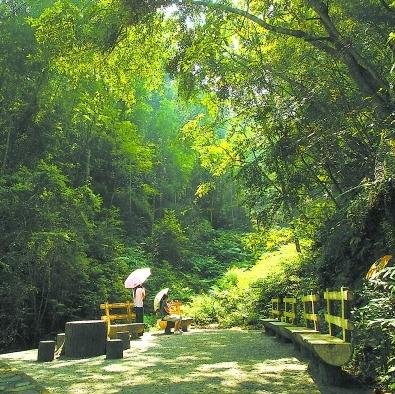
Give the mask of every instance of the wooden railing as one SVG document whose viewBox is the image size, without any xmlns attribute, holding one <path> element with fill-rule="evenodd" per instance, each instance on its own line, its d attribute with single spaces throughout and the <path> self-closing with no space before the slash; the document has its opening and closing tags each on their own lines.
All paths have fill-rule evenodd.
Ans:
<svg viewBox="0 0 395 394">
<path fill-rule="evenodd" d="M 168 304 L 169 306 L 169 310 L 170 314 L 180 315 L 181 317 L 182 311 L 182 304 L 180 301 L 176 300 L 172 301 L 171 300 Z"/>
<path fill-rule="evenodd" d="M 326 301 L 326 308 L 325 319 L 328 324 L 328 328 L 330 336 L 334 335 L 333 330 L 333 326 L 341 328 L 342 333 L 343 341 L 349 341 L 350 332 L 353 328 L 352 322 L 345 317 L 348 315 L 348 301 L 351 301 L 353 299 L 352 292 L 345 287 L 341 287 L 340 291 L 330 291 L 327 289 L 324 293 L 324 298 Z M 335 303 L 338 303 L 337 308 L 335 308 Z"/>
<path fill-rule="evenodd" d="M 272 318 L 280 319 L 282 315 L 282 311 L 280 307 L 281 303 L 281 298 L 279 297 L 275 298 L 272 298 L 271 301 L 272 307 L 271 305 L 271 310 Z"/>
<path fill-rule="evenodd" d="M 296 317 L 296 298 L 292 297 L 286 297 L 283 299 L 284 305 L 284 309 L 283 313 L 284 321 L 291 324 L 294 324 Z"/>
<path fill-rule="evenodd" d="M 100 304 L 100 309 L 103 310 L 103 315 L 100 319 L 106 321 L 109 326 L 113 321 L 124 320 L 128 322 L 132 322 L 135 321 L 135 314 L 133 309 L 134 305 L 131 301 L 120 303 L 111 303 L 105 302 L 107 303 Z M 121 313 L 113 313 L 113 310 L 116 310 Z"/>
<path fill-rule="evenodd" d="M 317 306 L 319 299 L 319 295 L 315 294 L 309 294 L 311 295 L 306 295 L 302 297 L 303 309 L 303 317 L 306 323 L 306 327 L 309 327 L 309 323 L 313 325 L 314 330 L 318 331 L 319 325 L 319 318 L 317 313 Z"/>
</svg>

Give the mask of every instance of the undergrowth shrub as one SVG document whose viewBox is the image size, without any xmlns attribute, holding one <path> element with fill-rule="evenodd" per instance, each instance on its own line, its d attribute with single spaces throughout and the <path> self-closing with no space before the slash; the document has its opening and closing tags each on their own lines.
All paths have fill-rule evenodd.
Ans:
<svg viewBox="0 0 395 394">
<path fill-rule="evenodd" d="M 358 375 L 363 381 L 369 384 L 378 383 L 381 388 L 385 390 L 395 391 L 395 266 L 381 270 L 376 276 L 363 286 L 361 290 L 357 293 L 357 299 L 356 306 L 353 312 L 353 317 L 355 328 L 353 332 L 353 340 L 354 352 L 351 367 L 354 373 Z"/>
<path fill-rule="evenodd" d="M 217 300 L 212 295 L 208 294 L 200 294 L 202 295 L 197 295 L 193 298 L 193 302 L 191 305 L 184 307 L 184 312 L 189 316 L 193 317 L 195 324 L 199 326 L 206 326 L 210 324 L 218 322 L 217 313 L 220 306 Z"/>
<path fill-rule="evenodd" d="M 235 267 L 231 268 L 215 282 L 208 294 L 193 297 L 188 313 L 192 316 L 199 325 L 216 323 L 221 327 L 245 326 L 259 327 L 260 318 L 269 316 L 270 300 L 275 296 L 289 294 L 300 296 L 312 288 L 311 272 L 307 272 L 301 265 L 299 257 L 295 251 L 293 245 L 282 245 L 276 252 L 268 252 L 261 255 L 255 266 L 248 270 Z M 301 274 L 302 270 L 306 271 L 303 280 Z"/>
<path fill-rule="evenodd" d="M 238 287 L 238 269 L 233 268 L 225 273 L 216 283 L 208 293 L 209 294 L 198 295 L 194 297 L 186 312 L 193 317 L 198 325 L 204 326 L 209 324 L 216 323 L 221 327 L 225 328 L 245 325 L 251 306 L 250 289 Z"/>
<path fill-rule="evenodd" d="M 271 299 L 277 297 L 293 296 L 299 299 L 304 295 L 318 292 L 318 285 L 316 280 L 312 274 L 302 265 L 296 265 L 290 263 L 285 264 L 282 272 L 278 272 L 255 282 L 251 285 L 257 290 L 253 307 L 258 313 L 260 317 L 270 317 L 271 307 Z M 301 310 L 297 309 L 297 316 L 301 316 Z M 297 308 L 301 308 L 301 304 L 297 303 Z"/>
</svg>

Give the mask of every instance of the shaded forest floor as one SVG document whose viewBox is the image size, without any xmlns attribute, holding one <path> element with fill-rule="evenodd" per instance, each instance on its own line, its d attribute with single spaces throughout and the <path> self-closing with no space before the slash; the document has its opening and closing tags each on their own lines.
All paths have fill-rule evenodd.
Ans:
<svg viewBox="0 0 395 394">
<path fill-rule="evenodd" d="M 11 367 L 25 372 L 54 393 L 145 393 L 242 393 L 343 394 L 366 394 L 372 391 L 355 388 L 331 388 L 320 385 L 309 373 L 305 362 L 297 358 L 292 346 L 278 342 L 274 339 L 263 335 L 258 331 L 224 330 L 194 330 L 188 334 L 167 336 L 145 333 L 141 340 L 131 341 L 131 349 L 124 352 L 124 358 L 120 360 L 106 360 L 104 356 L 81 360 L 59 359 L 46 364 L 36 362 L 37 350 L 32 350 L 0 355 L 0 363 L 5 362 Z M 6 392 L 4 372 L 0 370 L 0 392 Z"/>
</svg>

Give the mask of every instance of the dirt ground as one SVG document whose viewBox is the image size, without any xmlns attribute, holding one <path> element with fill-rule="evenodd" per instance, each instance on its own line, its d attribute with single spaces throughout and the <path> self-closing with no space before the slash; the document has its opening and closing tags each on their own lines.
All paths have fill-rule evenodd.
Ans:
<svg viewBox="0 0 395 394">
<path fill-rule="evenodd" d="M 159 334 L 145 333 L 141 339 L 132 341 L 130 350 L 124 351 L 124 358 L 119 360 L 106 360 L 105 356 L 75 360 L 60 358 L 48 363 L 37 363 L 37 349 L 21 352 L 0 355 L 0 392 L 8 392 L 5 375 L 1 373 L 1 363 L 5 362 L 7 366 L 26 373 L 54 393 L 70 393 L 74 394 L 91 393 L 142 393 L 147 394 L 180 393 L 237 393 L 342 394 L 370 394 L 371 390 L 354 387 L 344 388 L 323 386 L 308 372 L 306 362 L 300 358 L 291 345 L 282 343 L 257 331 L 227 330 L 193 330 L 187 334 L 166 336 Z"/>
</svg>

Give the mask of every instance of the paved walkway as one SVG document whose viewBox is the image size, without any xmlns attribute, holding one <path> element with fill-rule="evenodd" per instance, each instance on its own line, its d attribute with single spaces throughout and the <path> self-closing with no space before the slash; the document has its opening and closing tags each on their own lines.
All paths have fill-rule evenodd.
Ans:
<svg viewBox="0 0 395 394">
<path fill-rule="evenodd" d="M 124 358 L 120 360 L 106 360 L 104 356 L 81 360 L 59 359 L 49 363 L 36 363 L 37 350 L 0 355 L 0 361 L 6 361 L 8 365 L 26 372 L 55 393 L 81 394 L 86 393 L 132 393 L 157 394 L 169 393 L 173 394 L 202 393 L 319 394 L 368 394 L 372 391 L 355 388 L 337 388 L 321 386 L 308 372 L 306 363 L 295 354 L 292 346 L 280 342 L 257 331 L 225 330 L 195 331 L 186 334 L 168 336 L 145 333 L 141 340 L 131 341 L 131 349 L 124 352 Z M 30 391 L 18 391 L 22 393 L 37 394 L 33 385 Z M 0 387 L 4 387 L 4 379 L 0 376 Z"/>
<path fill-rule="evenodd" d="M 12 367 L 6 363 L 0 362 L 0 393 L 4 393 L 33 394 L 45 394 L 50 392 L 45 389 L 37 382 L 25 373 L 17 369 Z"/>
</svg>

